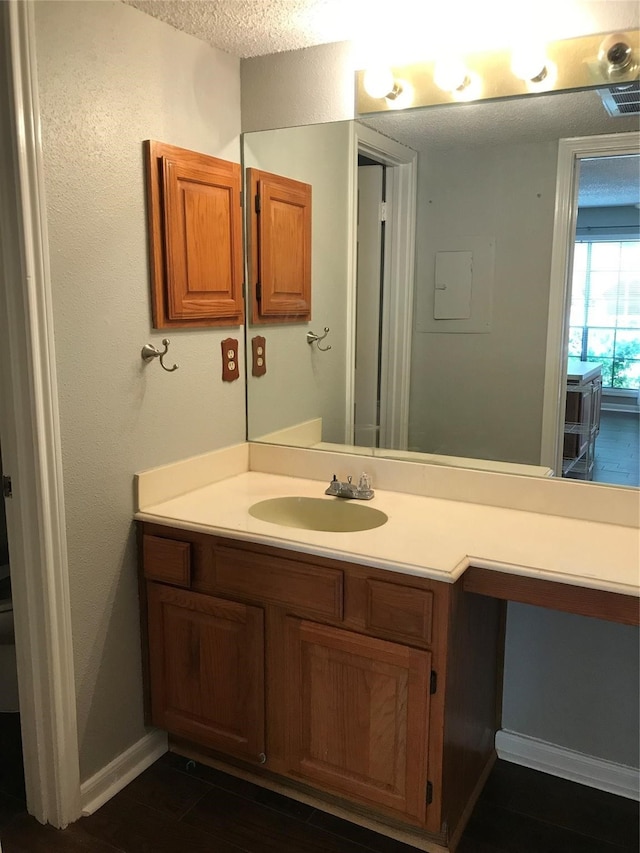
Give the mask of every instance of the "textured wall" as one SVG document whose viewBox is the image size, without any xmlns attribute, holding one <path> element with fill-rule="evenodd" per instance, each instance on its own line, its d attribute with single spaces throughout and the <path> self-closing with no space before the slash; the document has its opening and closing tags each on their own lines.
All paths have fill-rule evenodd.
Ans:
<svg viewBox="0 0 640 853">
<path fill-rule="evenodd" d="M 139 352 L 147 340 L 159 344 L 164 333 L 151 330 L 142 141 L 150 137 L 239 162 L 240 100 L 239 61 L 120 2 L 49 2 L 36 3 L 37 56 L 49 230 L 60 409 L 82 779 L 88 778 L 144 734 L 134 541 L 132 475 L 136 471 L 245 439 L 244 381 L 221 383 L 221 341 L 231 330 L 170 331 L 170 356 L 181 368 L 173 374 L 162 371 L 157 361 L 144 367 Z"/>
</svg>

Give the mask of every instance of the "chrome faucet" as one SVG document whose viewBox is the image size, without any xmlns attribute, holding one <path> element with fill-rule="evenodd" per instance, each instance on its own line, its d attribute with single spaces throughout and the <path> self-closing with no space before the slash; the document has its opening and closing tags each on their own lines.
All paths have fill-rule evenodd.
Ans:
<svg viewBox="0 0 640 853">
<path fill-rule="evenodd" d="M 371 486 L 370 477 L 366 473 L 362 473 L 357 486 L 352 483 L 352 476 L 348 476 L 346 482 L 339 481 L 334 473 L 331 483 L 324 494 L 348 499 L 367 500 L 374 498 L 374 492 Z"/>
</svg>

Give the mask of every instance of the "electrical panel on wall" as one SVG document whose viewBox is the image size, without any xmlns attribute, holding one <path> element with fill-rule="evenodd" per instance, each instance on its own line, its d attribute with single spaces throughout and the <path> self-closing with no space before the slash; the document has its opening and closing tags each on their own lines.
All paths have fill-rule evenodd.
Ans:
<svg viewBox="0 0 640 853">
<path fill-rule="evenodd" d="M 434 319 L 468 319 L 471 315 L 471 305 L 473 278 L 473 252 L 437 252 L 435 260 L 435 276 Z"/>
<path fill-rule="evenodd" d="M 441 241 L 437 251 L 433 250 L 425 254 L 423 262 L 424 274 L 418 278 L 415 319 L 415 331 L 419 333 L 487 333 L 491 331 L 495 257 L 495 238 L 472 236 L 468 237 L 454 237 L 446 241 Z"/>
</svg>

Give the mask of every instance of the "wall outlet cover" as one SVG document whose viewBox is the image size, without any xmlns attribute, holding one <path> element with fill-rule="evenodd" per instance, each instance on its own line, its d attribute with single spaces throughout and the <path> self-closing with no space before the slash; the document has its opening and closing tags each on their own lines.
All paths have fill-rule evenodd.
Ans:
<svg viewBox="0 0 640 853">
<path fill-rule="evenodd" d="M 239 377 L 239 369 L 238 358 L 239 348 L 237 339 L 228 338 L 221 341 L 222 357 L 222 377 L 223 381 L 236 381 Z"/>
<path fill-rule="evenodd" d="M 263 376 L 266 372 L 266 342 L 264 337 L 260 336 L 256 336 L 252 338 L 252 376 Z"/>
</svg>

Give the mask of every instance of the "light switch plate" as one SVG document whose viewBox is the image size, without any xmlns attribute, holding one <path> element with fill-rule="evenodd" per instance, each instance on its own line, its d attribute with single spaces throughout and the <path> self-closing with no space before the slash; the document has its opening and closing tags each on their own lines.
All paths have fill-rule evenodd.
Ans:
<svg viewBox="0 0 640 853">
<path fill-rule="evenodd" d="M 239 351 L 237 339 L 228 338 L 221 341 L 222 357 L 222 377 L 223 381 L 236 381 L 239 377 L 239 372 L 238 357 Z"/>
</svg>

